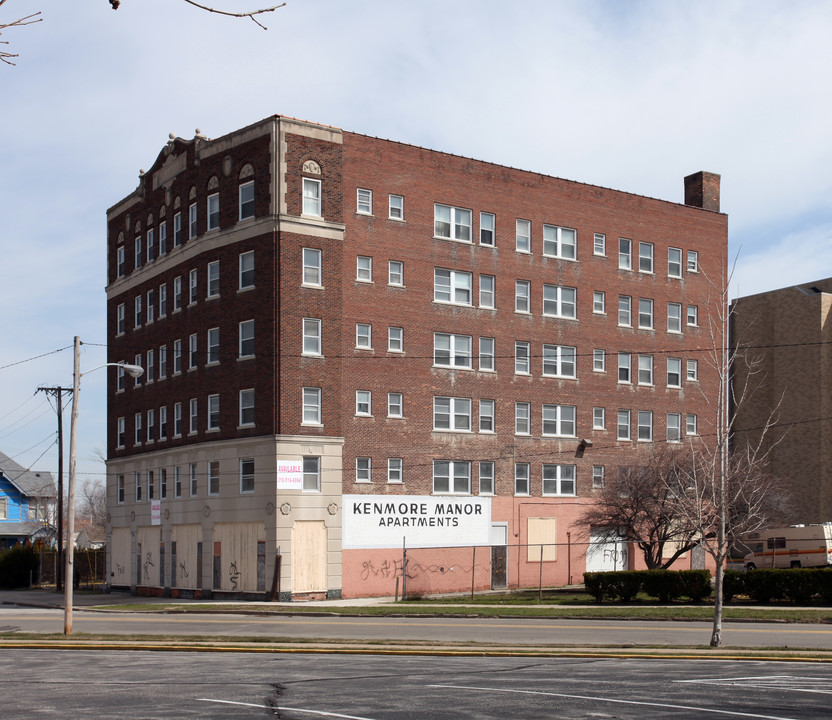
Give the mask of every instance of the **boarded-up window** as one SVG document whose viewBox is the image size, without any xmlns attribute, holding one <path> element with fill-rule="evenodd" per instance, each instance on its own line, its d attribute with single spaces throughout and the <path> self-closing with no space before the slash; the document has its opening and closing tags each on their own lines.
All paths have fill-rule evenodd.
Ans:
<svg viewBox="0 0 832 720">
<path fill-rule="evenodd" d="M 541 544 L 543 551 L 542 557 L 543 561 L 557 561 L 556 532 L 556 518 L 539 518 L 529 517 L 527 521 L 527 562 L 539 562 L 541 558 Z"/>
</svg>

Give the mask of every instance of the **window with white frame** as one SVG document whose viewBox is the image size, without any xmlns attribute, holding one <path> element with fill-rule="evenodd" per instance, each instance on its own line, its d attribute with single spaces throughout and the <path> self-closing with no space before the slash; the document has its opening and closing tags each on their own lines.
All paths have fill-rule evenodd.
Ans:
<svg viewBox="0 0 832 720">
<path fill-rule="evenodd" d="M 182 403 L 177 401 L 174 405 L 174 437 L 181 437 L 182 433 Z"/>
<path fill-rule="evenodd" d="M 526 435 L 530 434 L 530 403 L 526 402 L 515 402 L 515 434 L 522 435 Z"/>
<path fill-rule="evenodd" d="M 198 480 L 197 463 L 189 463 L 189 476 L 190 496 L 193 497 L 197 495 L 198 491 Z"/>
<path fill-rule="evenodd" d="M 255 321 L 253 319 L 239 322 L 239 346 L 238 350 L 240 358 L 244 358 L 253 357 L 255 353 Z"/>
<path fill-rule="evenodd" d="M 630 410 L 623 410 L 619 409 L 617 413 L 617 440 L 630 440 L 630 419 L 631 417 Z"/>
<path fill-rule="evenodd" d="M 312 387 L 304 387 L 302 391 L 302 424 L 309 425 L 321 425 L 321 389 Z"/>
<path fill-rule="evenodd" d="M 471 432 L 471 398 L 443 397 L 434 397 L 433 418 L 433 430 L 460 431 Z"/>
<path fill-rule="evenodd" d="M 155 351 L 151 349 L 147 351 L 147 358 L 145 366 L 145 376 L 147 383 L 151 383 L 154 381 L 155 361 Z"/>
<path fill-rule="evenodd" d="M 394 261 L 390 260 L 388 266 L 388 284 L 395 286 L 404 286 L 403 277 L 403 262 L 399 261 Z"/>
<path fill-rule="evenodd" d="M 434 333 L 434 365 L 441 366 L 471 369 L 472 338 L 469 336 L 445 333 Z"/>
<path fill-rule="evenodd" d="M 137 235 L 134 242 L 135 258 L 134 269 L 139 269 L 142 265 L 143 254 L 142 245 L 142 239 L 141 235 Z"/>
<path fill-rule="evenodd" d="M 666 438 L 667 442 L 680 442 L 681 438 L 681 413 L 668 413 L 666 417 Z"/>
<path fill-rule="evenodd" d="M 142 366 L 143 361 L 142 357 L 142 353 L 135 354 L 134 364 L 138 366 Z M 139 387 L 142 383 L 142 377 L 143 376 L 139 375 L 134 378 L 134 387 Z"/>
<path fill-rule="evenodd" d="M 211 298 L 220 296 L 220 261 L 214 261 L 207 264 L 207 297 Z"/>
<path fill-rule="evenodd" d="M 146 255 L 148 263 L 155 259 L 155 233 L 153 228 L 147 229 L 146 238 L 146 243 L 147 251 Z"/>
<path fill-rule="evenodd" d="M 219 193 L 213 193 L 207 197 L 207 230 L 219 229 L 219 218 L 220 214 L 219 207 Z"/>
<path fill-rule="evenodd" d="M 253 426 L 255 423 L 255 390 L 252 388 L 240 390 L 239 395 L 239 426 Z"/>
<path fill-rule="evenodd" d="M 524 313 L 530 313 L 530 282 L 523 280 L 516 280 L 515 285 L 515 312 Z"/>
<path fill-rule="evenodd" d="M 320 456 L 303 456 L 303 468 L 302 490 L 306 492 L 320 492 L 321 486 L 321 477 Z"/>
<path fill-rule="evenodd" d="M 182 496 L 182 483 L 181 466 L 174 466 L 174 496 L 178 498 Z"/>
<path fill-rule="evenodd" d="M 219 461 L 214 460 L 208 462 L 208 487 L 207 491 L 209 495 L 218 495 L 220 491 L 220 480 Z"/>
<path fill-rule="evenodd" d="M 355 414 L 358 416 L 372 416 L 372 392 L 368 390 L 356 390 L 356 397 Z"/>
<path fill-rule="evenodd" d="M 183 238 L 181 212 L 176 212 L 173 217 L 173 222 L 174 234 L 173 238 L 174 242 L 173 245 L 175 249 L 182 245 Z"/>
<path fill-rule="evenodd" d="M 146 298 L 146 320 L 147 324 L 154 322 L 155 318 L 155 290 L 148 290 Z"/>
<path fill-rule="evenodd" d="M 682 313 L 682 305 L 679 303 L 668 303 L 667 318 L 667 328 L 668 332 L 679 333 L 682 331 L 681 321 Z"/>
<path fill-rule="evenodd" d="M 142 326 L 143 308 L 143 297 L 140 295 L 136 295 L 134 302 L 134 328 L 138 328 Z"/>
<path fill-rule="evenodd" d="M 143 437 L 143 416 L 141 412 L 137 412 L 134 416 L 134 445 L 141 445 Z"/>
<path fill-rule="evenodd" d="M 195 397 L 189 400 L 189 435 L 198 432 L 198 401 Z"/>
<path fill-rule="evenodd" d="M 516 219 L 516 251 L 519 252 L 527 253 L 531 252 L 531 224 L 530 220 Z"/>
<path fill-rule="evenodd" d="M 572 496 L 576 495 L 576 466 L 563 464 L 544 464 L 542 467 L 542 496 L 549 496 L 561 495 Z"/>
<path fill-rule="evenodd" d="M 529 463 L 515 463 L 514 482 L 514 494 L 520 496 L 528 496 L 530 493 L 530 468 Z"/>
<path fill-rule="evenodd" d="M 631 383 L 631 353 L 618 353 L 618 383 Z"/>
<path fill-rule="evenodd" d="M 302 214 L 317 217 L 321 217 L 321 181 L 309 178 L 303 178 L 302 183 Z"/>
<path fill-rule="evenodd" d="M 254 287 L 254 251 L 250 251 L 239 254 L 239 290 L 249 289 Z"/>
<path fill-rule="evenodd" d="M 632 270 L 632 243 L 631 239 L 621 238 L 619 240 L 619 269 Z"/>
<path fill-rule="evenodd" d="M 593 429 L 604 430 L 605 428 L 605 408 L 601 407 L 593 407 Z"/>
<path fill-rule="evenodd" d="M 593 291 L 593 313 L 600 314 L 605 314 L 605 292 L 601 291 Z"/>
<path fill-rule="evenodd" d="M 158 294 L 159 300 L 159 318 L 161 319 L 166 317 L 167 313 L 167 283 L 162 283 L 159 288 Z"/>
<path fill-rule="evenodd" d="M 488 461 L 481 461 L 479 464 L 479 495 L 494 495 L 494 462 Z"/>
<path fill-rule="evenodd" d="M 198 298 L 198 269 L 193 269 L 189 271 L 189 304 L 193 304 L 197 302 Z"/>
<path fill-rule="evenodd" d="M 638 411 L 637 417 L 638 421 L 638 433 L 637 437 L 638 441 L 647 442 L 652 442 L 653 438 L 652 432 L 653 420 L 653 415 L 652 411 Z"/>
<path fill-rule="evenodd" d="M 239 185 L 238 195 L 239 207 L 239 220 L 244 220 L 255 216 L 255 208 L 254 181 L 249 181 Z"/>
<path fill-rule="evenodd" d="M 543 344 L 543 364 L 542 375 L 549 376 L 571 378 L 576 378 L 576 347 Z"/>
<path fill-rule="evenodd" d="M 668 277 L 675 278 L 682 278 L 682 249 L 670 247 L 668 250 Z"/>
<path fill-rule="evenodd" d="M 126 422 L 124 417 L 119 417 L 117 420 L 117 447 L 121 448 L 125 447 L 126 433 Z"/>
<path fill-rule="evenodd" d="M 455 461 L 433 460 L 433 494 L 470 494 L 470 461 Z"/>
<path fill-rule="evenodd" d="M 116 369 L 117 377 L 117 391 L 120 392 L 125 390 L 126 380 L 126 374 L 123 366 L 119 365 Z"/>
<path fill-rule="evenodd" d="M 304 248 L 302 253 L 303 261 L 303 266 L 302 283 L 305 285 L 320 287 L 322 276 L 321 249 Z"/>
<path fill-rule="evenodd" d="M 594 233 L 594 238 L 593 255 L 604 256 L 606 255 L 606 239 L 605 234 L 599 233 Z"/>
<path fill-rule="evenodd" d="M 530 343 L 525 341 L 515 341 L 515 374 L 530 374 Z"/>
<path fill-rule="evenodd" d="M 159 439 L 163 440 L 167 438 L 168 423 L 168 419 L 167 406 L 161 406 L 159 409 Z"/>
<path fill-rule="evenodd" d="M 389 392 L 388 395 L 387 412 L 387 416 L 393 418 L 399 418 L 403 417 L 403 394 L 399 392 Z"/>
<path fill-rule="evenodd" d="M 369 483 L 372 479 L 372 462 L 370 457 L 356 457 L 356 482 L 362 483 Z"/>
<path fill-rule="evenodd" d="M 653 385 L 653 356 L 649 355 L 638 355 L 638 385 Z"/>
<path fill-rule="evenodd" d="M 197 203 L 192 203 L 189 207 L 189 239 L 193 239 L 197 237 Z"/>
<path fill-rule="evenodd" d="M 598 372 L 605 372 L 605 350 L 601 349 L 593 349 L 593 371 Z"/>
<path fill-rule="evenodd" d="M 449 239 L 467 242 L 471 242 L 471 210 L 439 204 L 434 204 L 434 235 L 439 238 Z"/>
<path fill-rule="evenodd" d="M 653 329 L 653 299 L 640 298 L 638 302 L 639 313 L 638 320 L 638 327 L 642 329 Z"/>
<path fill-rule="evenodd" d="M 697 414 L 686 414 L 686 435 L 697 435 L 698 431 Z"/>
<path fill-rule="evenodd" d="M 403 463 L 402 458 L 388 458 L 387 479 L 389 483 L 399 484 L 403 482 Z"/>
<path fill-rule="evenodd" d="M 403 196 L 390 194 L 389 197 L 388 218 L 396 220 L 403 220 Z"/>
<path fill-rule="evenodd" d="M 159 224 L 159 239 L 158 252 L 159 256 L 164 256 L 167 252 L 167 224 L 165 220 L 161 220 Z"/>
<path fill-rule="evenodd" d="M 639 272 L 648 273 L 653 273 L 654 263 L 654 248 L 653 243 L 639 242 Z"/>
<path fill-rule="evenodd" d="M 681 387 L 681 358 L 667 358 L 667 387 Z"/>
<path fill-rule="evenodd" d="M 372 282 L 372 257 L 364 256 L 357 256 L 356 271 L 356 280 L 360 282 Z"/>
<path fill-rule="evenodd" d="M 698 256 L 698 251 L 688 250 L 687 253 L 687 271 L 691 273 L 699 273 Z"/>
<path fill-rule="evenodd" d="M 472 273 L 468 272 L 456 271 L 439 268 L 434 269 L 434 301 L 462 305 L 472 305 Z"/>
<path fill-rule="evenodd" d="M 629 327 L 632 325 L 632 298 L 629 296 L 624 296 L 619 296 L 618 309 L 618 325 Z"/>
<path fill-rule="evenodd" d="M 125 476 L 122 474 L 117 474 L 117 503 L 122 505 L 125 501 Z M 1 511 L 0 512 L 0 519 L 6 519 L 7 514 Z M 7 497 L 3 499 L 7 501 Z"/>
<path fill-rule="evenodd" d="M 605 484 L 605 466 L 601 465 L 594 465 L 592 472 L 592 482 L 593 488 L 603 488 Z"/>
<path fill-rule="evenodd" d="M 695 359 L 688 359 L 686 362 L 686 377 L 688 381 L 698 381 L 698 361 Z"/>
<path fill-rule="evenodd" d="M 356 212 L 359 214 L 372 215 L 372 191 L 368 189 L 358 188 L 357 191 L 357 201 Z"/>
<path fill-rule="evenodd" d="M 196 333 L 189 335 L 189 349 L 188 366 L 189 370 L 195 369 L 197 365 L 198 337 Z"/>
<path fill-rule="evenodd" d="M 214 364 L 219 363 L 220 359 L 219 348 L 220 348 L 219 339 L 219 328 L 210 328 L 207 333 L 207 364 Z"/>
<path fill-rule="evenodd" d="M 255 489 L 255 462 L 254 458 L 240 458 L 239 462 L 240 490 L 240 494 L 253 493 Z"/>
<path fill-rule="evenodd" d="M 150 501 L 154 500 L 156 496 L 155 489 L 155 485 L 154 470 L 147 470 L 147 499 Z"/>
<path fill-rule="evenodd" d="M 481 245 L 493 247 L 495 244 L 495 215 L 491 213 L 481 212 L 480 215 L 480 243 Z"/>
<path fill-rule="evenodd" d="M 356 323 L 356 348 L 363 349 L 372 349 L 372 325 L 365 323 Z"/>
<path fill-rule="evenodd" d="M 182 368 L 182 342 L 180 338 L 173 341 L 173 371 L 174 375 L 179 374 Z"/>
<path fill-rule="evenodd" d="M 126 272 L 125 267 L 125 249 L 123 245 L 117 248 L 116 261 L 117 273 L 117 277 L 121 278 L 125 276 Z"/>
<path fill-rule="evenodd" d="M 479 307 L 484 308 L 493 309 L 495 306 L 495 286 L 496 280 L 494 276 L 481 274 L 479 277 Z"/>
<path fill-rule="evenodd" d="M 176 276 L 173 281 L 173 308 L 174 312 L 179 311 L 182 306 L 182 276 Z"/>
<path fill-rule="evenodd" d="M 576 437 L 576 406 L 564 405 L 544 404 L 542 407 L 543 435 L 559 436 L 564 437 Z"/>
<path fill-rule="evenodd" d="M 495 371 L 495 338 L 479 337 L 479 347 L 478 366 L 480 371 Z"/>
<path fill-rule="evenodd" d="M 219 430 L 220 424 L 220 398 L 219 394 L 213 394 L 208 396 L 208 402 L 207 429 L 210 431 L 215 430 Z"/>
<path fill-rule="evenodd" d="M 142 499 L 142 472 L 136 471 L 134 476 L 135 480 L 135 497 L 137 502 L 140 502 Z"/>
<path fill-rule="evenodd" d="M 125 317 L 125 306 L 123 302 L 117 306 L 117 334 L 124 334 L 126 326 Z"/>
<path fill-rule="evenodd" d="M 543 255 L 548 256 L 571 260 L 576 260 L 576 232 L 574 229 L 544 224 L 543 227 Z"/>
<path fill-rule="evenodd" d="M 694 305 L 688 305 L 687 307 L 686 324 L 689 326 L 698 326 L 698 306 Z"/>
<path fill-rule="evenodd" d="M 479 431 L 482 432 L 491 433 L 495 431 L 495 401 L 490 399 L 479 399 Z"/>
<path fill-rule="evenodd" d="M 543 289 L 543 315 L 571 319 L 576 319 L 576 288 L 544 284 Z"/>
<path fill-rule="evenodd" d="M 388 327 L 388 352 L 403 352 L 403 328 L 399 327 Z"/>
</svg>

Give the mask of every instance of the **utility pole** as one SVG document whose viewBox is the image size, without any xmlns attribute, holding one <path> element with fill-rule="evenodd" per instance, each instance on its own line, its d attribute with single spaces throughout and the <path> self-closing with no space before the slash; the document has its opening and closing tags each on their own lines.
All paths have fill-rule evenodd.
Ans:
<svg viewBox="0 0 832 720">
<path fill-rule="evenodd" d="M 62 398 L 64 393 L 72 393 L 74 389 L 59 387 L 39 387 L 37 391 L 53 395 L 56 399 L 56 405 L 58 425 L 58 480 L 57 503 L 57 539 L 56 592 L 60 592 L 63 588 L 63 465 L 63 440 L 62 417 Z"/>
</svg>

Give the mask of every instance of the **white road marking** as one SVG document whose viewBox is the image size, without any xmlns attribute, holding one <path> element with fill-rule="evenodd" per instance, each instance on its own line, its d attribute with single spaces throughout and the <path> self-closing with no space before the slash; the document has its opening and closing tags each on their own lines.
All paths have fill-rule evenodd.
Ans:
<svg viewBox="0 0 832 720">
<path fill-rule="evenodd" d="M 672 681 L 680 683 L 772 689 L 821 694 L 832 694 L 828 679 L 824 678 L 781 675 L 782 676 L 762 676 L 690 679 Z"/>
<path fill-rule="evenodd" d="M 758 714 L 691 706 L 640 701 L 634 701 L 592 696 L 536 691 L 464 686 L 448 685 L 430 685 L 426 687 L 460 690 L 466 690 L 547 696 L 583 700 L 671 709 L 690 710 L 702 713 L 709 713 L 748 718 L 755 718 L 759 720 L 797 720 L 799 719 Z"/>
<path fill-rule="evenodd" d="M 289 707 L 284 706 L 274 707 L 258 704 L 207 698 L 197 698 L 197 701 L 201 701 L 222 704 L 253 707 L 261 709 L 280 710 L 311 714 L 326 717 L 341 718 L 345 720 L 375 720 L 371 718 L 315 710 Z"/>
</svg>

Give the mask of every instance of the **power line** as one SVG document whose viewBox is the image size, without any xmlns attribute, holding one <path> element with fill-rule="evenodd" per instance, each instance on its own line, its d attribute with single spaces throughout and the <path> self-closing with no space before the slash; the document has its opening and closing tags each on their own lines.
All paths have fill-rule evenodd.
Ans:
<svg viewBox="0 0 832 720">
<path fill-rule="evenodd" d="M 39 359 L 54 354 L 70 349 L 74 346 L 70 345 L 64 347 L 22 360 L 18 361 L 2 366 L 0 366 L 0 370 L 2 370 Z"/>
</svg>

